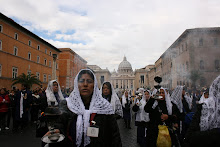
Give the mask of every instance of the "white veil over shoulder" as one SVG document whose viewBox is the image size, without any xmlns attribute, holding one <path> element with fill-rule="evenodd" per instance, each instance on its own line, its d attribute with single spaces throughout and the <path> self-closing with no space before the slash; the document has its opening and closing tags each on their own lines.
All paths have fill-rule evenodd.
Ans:
<svg viewBox="0 0 220 147">
<path fill-rule="evenodd" d="M 163 89 L 165 93 L 165 97 L 166 105 L 168 113 L 168 115 L 172 115 L 172 104 L 170 98 L 167 93 L 165 89 L 163 88 L 161 88 L 159 89 Z M 152 108 L 155 109 L 158 104 L 158 101 L 156 100 L 153 105 Z"/>
<path fill-rule="evenodd" d="M 58 103 L 55 97 L 53 90 L 53 82 L 57 82 L 58 84 L 58 90 L 59 100 L 64 100 L 64 98 L 61 91 L 60 85 L 59 85 L 58 81 L 54 80 L 52 80 L 48 82 L 48 84 L 47 88 L 45 92 L 46 92 L 47 101 L 50 106 L 51 102 L 55 102 L 55 106 L 59 104 Z"/>
<path fill-rule="evenodd" d="M 111 105 L 107 100 L 102 97 L 100 92 L 96 78 L 94 74 L 91 70 L 87 69 L 82 69 L 77 75 L 75 78 L 74 83 L 74 89 L 71 93 L 69 97 L 67 99 L 67 105 L 69 109 L 69 110 L 78 115 L 77 119 L 76 132 L 76 144 L 78 147 L 81 145 L 82 141 L 83 133 L 84 135 L 84 146 L 90 144 L 90 137 L 87 136 L 87 128 L 88 128 L 90 124 L 89 122 L 90 118 L 90 114 L 94 113 L 101 114 L 114 114 L 114 112 Z M 93 74 L 94 78 L 94 88 L 92 98 L 90 103 L 89 110 L 86 110 L 83 102 L 81 98 L 78 86 L 78 78 L 80 73 L 85 70 L 89 71 Z"/>
<path fill-rule="evenodd" d="M 110 102 L 115 113 L 116 114 L 121 115 L 119 116 L 123 117 L 122 105 L 119 98 L 118 97 L 114 89 L 113 85 L 109 82 L 111 86 L 112 95 L 111 96 L 111 102 Z M 102 90 L 103 86 L 106 82 L 105 81 L 102 85 L 101 89 L 100 90 L 101 94 L 102 92 Z"/>
<path fill-rule="evenodd" d="M 209 92 L 209 98 L 203 102 L 201 114 L 200 121 L 200 130 L 203 131 L 209 130 L 215 128 L 220 128 L 220 93 L 220 74 L 213 82 L 210 87 Z"/>
</svg>

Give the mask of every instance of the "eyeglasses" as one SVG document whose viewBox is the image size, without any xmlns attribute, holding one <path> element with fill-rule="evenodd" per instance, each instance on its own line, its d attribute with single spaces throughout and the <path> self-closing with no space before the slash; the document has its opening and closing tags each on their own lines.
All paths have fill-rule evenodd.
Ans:
<svg viewBox="0 0 220 147">
<path fill-rule="evenodd" d="M 91 79 L 81 79 L 77 82 L 82 83 L 86 82 L 85 81 L 90 84 L 95 82 Z"/>
</svg>

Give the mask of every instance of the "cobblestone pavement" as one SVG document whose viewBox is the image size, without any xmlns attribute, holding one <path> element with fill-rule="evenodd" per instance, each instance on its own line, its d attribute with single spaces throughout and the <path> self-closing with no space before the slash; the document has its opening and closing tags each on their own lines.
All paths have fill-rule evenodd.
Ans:
<svg viewBox="0 0 220 147">
<path fill-rule="evenodd" d="M 9 130 L 4 130 L 0 131 L 0 147 L 10 147 L 21 146 L 22 144 L 22 147 L 41 147 L 41 142 L 40 138 L 36 138 L 35 135 L 35 125 L 34 123 L 30 123 L 25 130 L 21 132 L 13 133 L 11 129 Z M 136 142 L 137 129 L 135 125 L 134 127 L 134 120 L 131 124 L 131 128 L 133 129 L 129 129 L 125 128 L 124 121 L 123 119 L 122 119 L 117 120 L 117 121 L 119 128 L 123 147 L 139 147 L 139 146 Z"/>
</svg>

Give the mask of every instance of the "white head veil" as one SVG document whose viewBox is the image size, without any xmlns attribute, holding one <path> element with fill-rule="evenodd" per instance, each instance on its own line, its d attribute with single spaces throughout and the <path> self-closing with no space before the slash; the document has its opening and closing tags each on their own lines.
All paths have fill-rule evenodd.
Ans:
<svg viewBox="0 0 220 147">
<path fill-rule="evenodd" d="M 51 105 L 51 102 L 55 102 L 55 105 L 58 105 L 58 103 L 55 97 L 53 89 L 53 82 L 57 82 L 58 86 L 58 93 L 60 102 L 62 100 L 64 100 L 64 98 L 62 94 L 60 86 L 58 82 L 59 81 L 53 80 L 52 80 L 48 82 L 48 85 L 46 91 L 45 90 L 46 93 L 48 105 Z"/>
<path fill-rule="evenodd" d="M 125 104 L 127 103 L 125 95 L 125 92 L 128 92 L 128 100 L 130 101 L 131 100 L 131 96 L 129 95 L 129 91 L 125 90 L 125 91 L 122 97 L 122 105 L 125 109 Z"/>
<path fill-rule="evenodd" d="M 120 115 L 122 118 L 123 116 L 122 106 L 120 100 L 117 95 L 112 84 L 109 82 L 111 86 L 112 95 L 111 96 L 111 102 L 110 102 L 115 113 L 116 114 Z M 101 89 L 100 90 L 102 94 L 102 90 L 103 86 L 106 82 L 105 81 L 102 85 Z"/>
<path fill-rule="evenodd" d="M 140 103 L 143 105 L 139 106 L 139 109 L 136 113 L 136 121 L 142 122 L 140 121 L 149 122 L 150 121 L 149 114 L 150 113 L 146 113 L 144 109 L 144 105 L 145 106 L 147 102 L 146 101 L 146 97 L 144 94 L 140 102 Z M 150 95 L 151 97 L 151 93 L 150 90 L 147 90 Z"/>
<path fill-rule="evenodd" d="M 161 88 L 159 89 L 163 89 L 165 93 L 165 97 L 166 105 L 168 113 L 168 115 L 172 115 L 172 104 L 170 98 L 167 93 L 165 89 L 163 88 Z M 158 104 L 158 101 L 156 100 L 153 105 L 152 108 L 155 109 Z"/>
<path fill-rule="evenodd" d="M 114 114 L 114 112 L 111 105 L 107 100 L 102 97 L 100 92 L 96 78 L 94 74 L 91 70 L 87 69 L 82 69 L 77 75 L 75 78 L 74 83 L 74 89 L 71 93 L 69 97 L 68 99 L 67 97 L 67 105 L 69 109 L 69 110 L 78 115 L 77 119 L 76 134 L 76 144 L 78 147 L 80 146 L 82 142 L 82 137 L 84 133 L 84 146 L 90 144 L 90 137 L 87 136 L 87 128 L 88 128 L 90 124 L 89 122 L 91 113 L 104 114 Z M 94 78 L 94 88 L 92 98 L 90 103 L 89 110 L 86 110 L 83 102 L 81 98 L 80 93 L 78 87 L 78 77 L 82 70 L 87 70 L 91 72 L 93 74 Z"/>
<path fill-rule="evenodd" d="M 182 96 L 183 86 L 179 86 L 179 84 L 174 90 L 172 93 L 171 97 L 171 101 L 175 104 L 176 104 L 176 105 L 180 112 L 181 114 L 183 111 Z M 191 109 L 192 103 L 192 99 L 189 97 L 185 95 L 184 96 L 184 97 L 189 107 L 189 109 Z"/>
<path fill-rule="evenodd" d="M 200 130 L 203 131 L 209 130 L 215 128 L 220 128 L 220 93 L 220 76 L 218 76 L 213 82 L 210 87 L 209 92 L 209 98 L 205 101 L 204 102 L 202 106 L 201 116 L 200 121 Z"/>
</svg>

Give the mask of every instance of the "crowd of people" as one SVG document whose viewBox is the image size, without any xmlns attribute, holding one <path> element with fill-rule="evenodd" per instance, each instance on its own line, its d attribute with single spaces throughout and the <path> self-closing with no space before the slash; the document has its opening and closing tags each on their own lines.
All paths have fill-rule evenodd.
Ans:
<svg viewBox="0 0 220 147">
<path fill-rule="evenodd" d="M 0 129 L 5 130 L 9 129 L 11 120 L 13 123 L 13 131 L 23 130 L 30 120 L 34 123 L 38 122 L 47 108 L 52 106 L 58 108 L 61 112 L 61 116 L 56 120 L 53 131 L 46 129 L 40 137 L 49 136 L 57 133 L 65 135 L 64 140 L 50 146 L 75 146 L 80 147 L 84 146 L 93 147 L 93 146 L 100 147 L 121 147 L 122 143 L 118 126 L 117 119 L 124 119 L 125 128 L 130 129 L 137 126 L 137 143 L 142 147 L 156 147 L 203 146 L 216 146 L 220 145 L 220 106 L 218 102 L 220 102 L 220 75 L 215 79 L 209 88 L 205 88 L 201 90 L 187 90 L 187 87 L 178 85 L 175 89 L 171 90 L 161 87 L 157 89 L 149 89 L 139 88 L 133 96 L 130 90 L 119 91 L 124 95 L 120 95 L 118 91 L 116 92 L 111 82 L 104 82 L 99 90 L 98 84 L 94 73 L 88 69 L 84 69 L 79 72 L 74 81 L 74 89 L 66 91 L 60 87 L 56 80 L 49 81 L 47 88 L 40 88 L 30 91 L 23 85 L 21 91 L 14 91 L 8 92 L 4 87 L 0 91 Z M 135 126 L 131 126 L 131 121 L 135 121 Z M 92 130 L 98 132 L 98 134 L 91 131 Z M 42 146 L 46 145 L 43 142 Z"/>
</svg>

